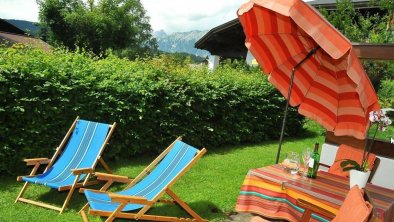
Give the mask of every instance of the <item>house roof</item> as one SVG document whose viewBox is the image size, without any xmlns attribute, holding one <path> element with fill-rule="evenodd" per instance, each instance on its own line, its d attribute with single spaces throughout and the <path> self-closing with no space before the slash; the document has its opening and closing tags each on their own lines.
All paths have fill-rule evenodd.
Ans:
<svg viewBox="0 0 394 222">
<path fill-rule="evenodd" d="M 45 42 L 40 39 L 29 36 L 27 33 L 13 25 L 9 23 L 5 20 L 4 19 L 0 19 L 0 43 L 4 43 L 8 45 L 11 45 L 16 43 L 20 43 L 24 44 L 43 49 L 43 50 L 48 51 L 51 49 L 51 46 Z"/>
<path fill-rule="evenodd" d="M 3 32 L 11 33 L 21 35 L 25 35 L 27 36 L 26 32 L 11 24 L 5 20 L 4 19 L 0 19 L 0 31 Z"/>
<path fill-rule="evenodd" d="M 31 46 L 43 49 L 45 51 L 49 51 L 51 48 L 51 46 L 45 42 L 40 39 L 36 38 L 33 38 L 26 35 L 21 35 L 10 33 L 8 33 L 0 31 L 0 42 L 3 42 L 9 45 L 15 44 L 16 43 L 20 43 Z"/>
<path fill-rule="evenodd" d="M 237 19 L 235 19 L 213 28 L 200 39 L 195 43 L 195 48 L 207 50 L 212 54 L 228 58 L 246 58 L 247 50 L 244 44 L 245 40 L 245 36 L 242 27 Z"/>
</svg>

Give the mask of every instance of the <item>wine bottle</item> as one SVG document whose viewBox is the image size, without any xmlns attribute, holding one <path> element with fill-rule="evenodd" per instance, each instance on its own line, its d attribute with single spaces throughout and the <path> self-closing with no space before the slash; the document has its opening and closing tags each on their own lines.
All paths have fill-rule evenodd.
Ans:
<svg viewBox="0 0 394 222">
<path fill-rule="evenodd" d="M 312 178 L 316 178 L 319 165 L 320 158 L 320 154 L 318 153 L 319 143 L 315 143 L 315 145 L 313 153 L 311 154 L 311 158 L 309 162 L 308 167 L 307 177 Z"/>
</svg>

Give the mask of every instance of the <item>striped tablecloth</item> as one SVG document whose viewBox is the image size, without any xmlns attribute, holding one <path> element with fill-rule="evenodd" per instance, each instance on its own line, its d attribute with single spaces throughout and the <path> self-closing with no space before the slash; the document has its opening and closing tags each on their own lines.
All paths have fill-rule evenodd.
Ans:
<svg viewBox="0 0 394 222">
<path fill-rule="evenodd" d="M 299 198 L 321 207 L 335 214 L 337 213 L 349 190 L 348 179 L 325 172 L 319 172 L 316 179 L 305 178 L 298 175 L 292 175 L 284 170 L 282 166 L 278 165 L 273 165 L 262 168 L 254 169 L 249 171 L 241 187 L 241 191 L 236 204 L 236 211 L 253 213 L 272 218 L 285 219 L 289 221 L 299 221 L 304 210 L 296 205 L 296 200 Z M 394 222 L 394 190 L 384 188 L 367 183 L 366 189 L 370 194 L 372 204 L 375 210 L 375 215 L 383 220 L 381 221 Z M 329 221 L 324 218 L 313 214 L 311 221 Z"/>
</svg>

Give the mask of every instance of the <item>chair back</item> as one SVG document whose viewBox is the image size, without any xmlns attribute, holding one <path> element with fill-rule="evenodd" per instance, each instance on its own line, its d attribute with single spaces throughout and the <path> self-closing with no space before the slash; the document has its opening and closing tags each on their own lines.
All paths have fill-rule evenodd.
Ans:
<svg viewBox="0 0 394 222">
<path fill-rule="evenodd" d="M 332 221 L 333 222 L 343 222 L 347 221 L 358 222 L 364 222 L 368 221 L 370 214 L 371 216 L 372 209 L 372 205 L 367 201 L 365 201 L 364 197 L 364 193 L 362 189 L 359 189 L 357 185 L 356 185 L 351 188 L 339 210 L 338 214 L 336 216 Z"/>
<path fill-rule="evenodd" d="M 349 177 L 349 171 L 343 171 L 342 167 L 340 165 L 342 160 L 346 159 L 350 159 L 356 161 L 357 161 L 360 165 L 362 160 L 364 151 L 344 144 L 341 144 L 338 149 L 333 165 L 329 168 L 328 172 L 334 174 L 341 176 Z M 376 159 L 376 155 L 372 153 L 370 153 L 370 154 L 367 161 L 370 168 L 371 169 L 373 168 L 375 159 Z"/>
<path fill-rule="evenodd" d="M 199 150 L 181 141 L 177 140 L 171 149 L 156 167 L 152 171 L 151 173 L 144 178 L 139 182 L 130 188 L 118 193 L 122 195 L 139 196 L 147 198 L 149 200 L 153 200 L 162 190 L 166 188 L 173 183 L 174 180 L 176 180 L 178 175 L 182 173 L 187 166 L 192 162 Z"/>
<path fill-rule="evenodd" d="M 71 169 L 88 168 L 94 168 L 110 128 L 110 125 L 101 123 L 83 120 L 79 119 L 77 122 L 72 134 L 62 153 L 51 168 L 50 168 L 43 174 L 39 177 L 46 177 L 46 182 L 48 183 L 72 181 L 74 177 L 72 174 Z M 84 179 L 85 175 L 81 175 L 80 180 Z"/>
</svg>

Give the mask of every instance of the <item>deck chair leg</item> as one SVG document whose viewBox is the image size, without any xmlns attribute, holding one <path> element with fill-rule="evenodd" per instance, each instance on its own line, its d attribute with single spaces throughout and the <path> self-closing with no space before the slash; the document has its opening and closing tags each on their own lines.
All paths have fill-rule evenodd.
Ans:
<svg viewBox="0 0 394 222">
<path fill-rule="evenodd" d="M 99 161 L 100 163 L 107 172 L 108 173 L 112 174 L 113 173 L 109 167 L 106 163 L 103 158 L 100 158 Z"/>
<path fill-rule="evenodd" d="M 115 219 L 117 214 L 126 206 L 126 203 L 121 203 L 115 211 L 109 216 L 105 222 L 111 222 Z"/>
<path fill-rule="evenodd" d="M 60 211 L 60 213 L 61 215 L 67 206 L 71 198 L 71 197 L 73 194 L 79 179 L 80 175 L 77 175 L 71 188 L 69 191 L 69 192 L 63 205 Z"/>
<path fill-rule="evenodd" d="M 85 204 L 84 206 L 79 212 L 81 215 L 82 219 L 84 222 L 88 222 L 88 220 L 87 216 L 85 212 L 85 210 L 89 209 L 89 203 Z"/>
<path fill-rule="evenodd" d="M 22 197 L 27 188 L 29 184 L 30 183 L 26 182 L 25 183 L 22 188 L 15 201 L 15 203 L 17 203 L 20 197 L 21 198 Z"/>
<path fill-rule="evenodd" d="M 194 218 L 198 221 L 201 222 L 206 221 L 198 215 L 195 211 L 191 209 L 189 205 L 180 199 L 170 188 L 166 189 L 166 193 L 172 198 L 174 199 L 176 203 L 180 206 L 188 213 Z"/>
<path fill-rule="evenodd" d="M 21 191 L 18 195 L 15 201 L 15 203 L 18 202 L 19 198 L 21 198 L 23 195 L 26 189 L 29 184 L 29 182 L 25 182 L 25 184 L 23 186 Z M 37 171 L 40 165 L 40 163 L 36 163 L 33 168 L 30 174 L 28 175 L 31 176 L 35 175 L 35 174 Z"/>
</svg>

